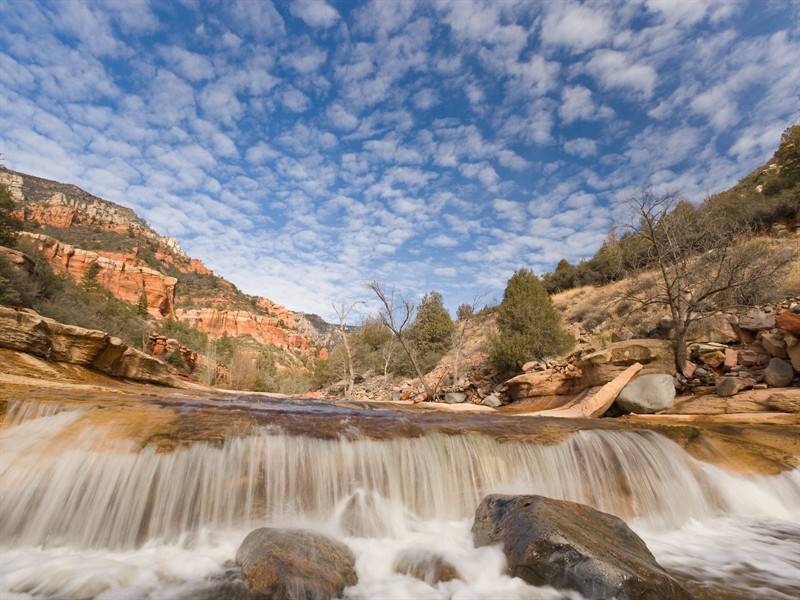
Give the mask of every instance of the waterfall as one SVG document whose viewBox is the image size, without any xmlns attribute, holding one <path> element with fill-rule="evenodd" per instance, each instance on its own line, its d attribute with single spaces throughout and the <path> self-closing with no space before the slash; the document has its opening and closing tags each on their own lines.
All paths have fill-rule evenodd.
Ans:
<svg viewBox="0 0 800 600">
<path fill-rule="evenodd" d="M 800 478 L 796 471 L 773 477 L 742 477 L 698 462 L 669 439 L 652 432 L 579 431 L 560 444 L 548 446 L 524 442 L 499 442 L 480 434 L 458 435 L 431 434 L 417 438 L 333 440 L 266 432 L 227 440 L 218 446 L 199 443 L 164 454 L 150 447 L 139 449 L 127 441 L 109 440 L 102 429 L 88 430 L 79 426 L 80 411 L 31 406 L 11 406 L 0 435 L 0 544 L 122 549 L 138 547 L 152 539 L 171 544 L 203 532 L 225 529 L 245 530 L 265 524 L 301 520 L 335 524 L 345 532 L 376 530 L 378 534 L 407 526 L 402 520 L 450 520 L 470 518 L 481 498 L 489 492 L 534 493 L 586 503 L 629 520 L 637 519 L 653 528 L 676 528 L 689 521 L 720 513 L 768 514 L 789 517 L 800 513 Z"/>
</svg>

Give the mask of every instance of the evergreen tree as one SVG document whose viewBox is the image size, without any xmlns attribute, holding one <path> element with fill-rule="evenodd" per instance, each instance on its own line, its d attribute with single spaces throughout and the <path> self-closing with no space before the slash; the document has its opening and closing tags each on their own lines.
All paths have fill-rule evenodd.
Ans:
<svg viewBox="0 0 800 600">
<path fill-rule="evenodd" d="M 143 287 L 138 298 L 137 307 L 137 312 L 139 316 L 146 318 L 148 315 L 148 301 L 145 289 Z"/>
<path fill-rule="evenodd" d="M 22 221 L 13 215 L 16 205 L 7 188 L 0 186 L 0 245 L 11 247 L 15 245 L 18 233 L 22 227 Z"/>
<path fill-rule="evenodd" d="M 508 281 L 501 304 L 498 309 L 497 324 L 500 335 L 491 341 L 490 358 L 498 370 L 505 373 L 520 369 L 525 362 L 558 354 L 568 350 L 574 341 L 561 329 L 559 316 L 542 282 L 529 269 L 519 269 Z"/>
<path fill-rule="evenodd" d="M 436 365 L 441 357 L 450 349 L 453 340 L 454 326 L 451 316 L 444 306 L 442 294 L 438 292 L 432 291 L 423 297 L 417 309 L 417 317 L 412 330 L 415 351 L 423 372 L 428 372 Z"/>
</svg>

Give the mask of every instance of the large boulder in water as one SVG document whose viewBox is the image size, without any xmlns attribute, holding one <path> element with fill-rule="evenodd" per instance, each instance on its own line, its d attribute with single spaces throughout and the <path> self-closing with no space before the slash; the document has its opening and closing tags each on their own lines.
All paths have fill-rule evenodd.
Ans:
<svg viewBox="0 0 800 600">
<path fill-rule="evenodd" d="M 482 501 L 476 512 L 472 533 L 476 546 L 502 544 L 510 574 L 537 586 L 549 585 L 556 588 L 576 590 L 587 599 L 616 598 L 620 600 L 647 599 L 687 599 L 692 597 L 656 561 L 644 542 L 619 518 L 578 503 L 556 500 L 536 495 L 527 496 L 489 495 Z"/>
<path fill-rule="evenodd" d="M 395 560 L 393 568 L 396 573 L 407 575 L 423 581 L 431 585 L 462 578 L 456 567 L 442 556 L 436 553 L 421 549 L 408 549 L 401 552 Z"/>
<path fill-rule="evenodd" d="M 236 554 L 236 562 L 241 568 L 251 597 L 261 600 L 325 600 L 341 597 L 345 588 L 357 584 L 354 555 L 347 546 L 326 536 L 305 530 L 295 529 L 260 528 L 253 531 L 243 541 Z"/>
<path fill-rule="evenodd" d="M 632 413 L 643 414 L 653 413 L 671 408 L 675 398 L 676 392 L 672 375 L 665 374 L 647 374 L 638 377 L 626 385 L 620 393 L 616 400 L 617 404 Z"/>
</svg>

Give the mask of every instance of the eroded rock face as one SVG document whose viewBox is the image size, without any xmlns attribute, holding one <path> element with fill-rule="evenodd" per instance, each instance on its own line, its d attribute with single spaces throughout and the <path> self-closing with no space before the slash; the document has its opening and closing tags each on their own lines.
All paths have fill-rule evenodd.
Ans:
<svg viewBox="0 0 800 600">
<path fill-rule="evenodd" d="M 26 309 L 21 310 L 0 306 L 0 347 L 35 355 L 57 362 L 64 362 L 89 367 L 112 376 L 152 383 L 171 385 L 174 381 L 166 364 L 155 358 L 128 346 L 118 339 L 110 336 L 104 332 L 63 324 Z"/>
<path fill-rule="evenodd" d="M 619 518 L 584 505 L 535 495 L 525 496 L 491 495 L 483 499 L 477 510 L 472 530 L 475 546 L 501 544 L 507 559 L 510 574 L 537 586 L 549 585 L 556 588 L 576 590 L 589 599 L 617 598 L 621 600 L 648 599 L 687 599 L 691 597 L 656 561 L 644 542 Z"/>
<path fill-rule="evenodd" d="M 700 319 L 691 323 L 687 332 L 687 342 L 697 341 L 719 343 L 725 344 L 737 342 L 739 338 L 733 326 L 725 314 L 715 314 Z"/>
<path fill-rule="evenodd" d="M 174 310 L 176 280 L 142 264 L 137 259 L 120 254 L 109 256 L 110 253 L 100 253 L 82 249 L 66 244 L 46 235 L 26 232 L 24 236 L 33 242 L 46 258 L 55 272 L 67 275 L 78 283 L 83 281 L 93 264 L 97 265 L 96 282 L 117 298 L 126 302 L 137 304 L 143 289 L 146 295 L 148 312 L 153 316 L 159 318 L 173 314 Z"/>
<path fill-rule="evenodd" d="M 666 374 L 647 374 L 638 377 L 625 386 L 616 399 L 617 403 L 630 412 L 641 414 L 653 413 L 671 408 L 675 398 L 676 392 L 672 375 Z"/>
<path fill-rule="evenodd" d="M 230 336 L 250 335 L 254 339 L 262 343 L 275 345 L 308 353 L 312 350 L 309 340 L 301 334 L 291 332 L 285 328 L 291 326 L 279 316 L 267 315 L 260 315 L 253 312 L 238 310 L 222 310 L 214 308 L 190 308 L 175 310 L 176 318 L 190 326 L 204 332 L 213 338 L 221 337 L 226 334 Z"/>
<path fill-rule="evenodd" d="M 304 530 L 291 529 L 261 528 L 253 531 L 243 541 L 236 554 L 236 562 L 241 568 L 248 588 L 253 598 L 267 600 L 327 600 L 341 597 L 345 588 L 357 584 L 354 555 L 344 544 L 320 534 Z"/>
</svg>

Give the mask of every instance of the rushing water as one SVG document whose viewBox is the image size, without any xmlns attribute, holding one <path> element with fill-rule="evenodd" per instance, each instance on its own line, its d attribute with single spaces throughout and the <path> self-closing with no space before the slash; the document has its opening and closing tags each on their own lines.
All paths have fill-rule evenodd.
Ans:
<svg viewBox="0 0 800 600">
<path fill-rule="evenodd" d="M 534 493 L 586 503 L 625 518 L 645 539 L 662 565 L 688 578 L 742 597 L 793 598 L 800 596 L 800 471 L 769 477 L 741 477 L 694 460 L 673 442 L 654 433 L 583 431 L 556 445 L 496 441 L 486 436 L 430 434 L 419 438 L 328 440 L 269 432 L 226 440 L 220 447 L 200 444 L 165 454 L 109 439 L 105 431 L 81 426 L 82 411 L 64 410 L 52 403 L 18 403 L 9 408 L 0 439 L 0 598 L 192 599 L 221 597 L 226 566 L 246 532 L 264 524 L 315 528 L 344 540 L 356 553 L 359 584 L 346 592 L 350 598 L 562 598 L 555 590 L 533 588 L 503 574 L 503 555 L 495 548 L 473 549 L 469 532 L 475 507 L 487 492 Z M 409 547 L 438 551 L 454 563 L 466 579 L 432 586 L 391 572 L 395 556 Z"/>
</svg>

